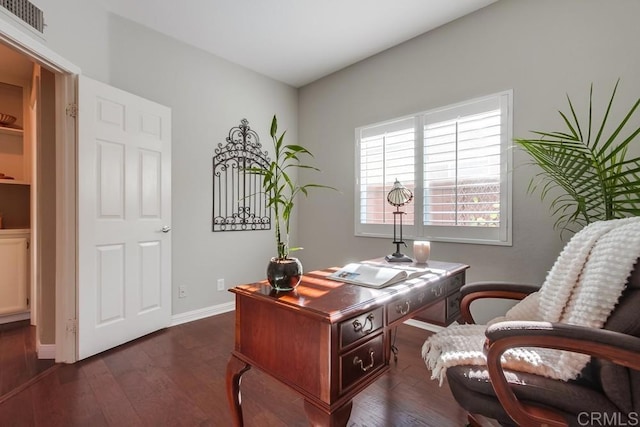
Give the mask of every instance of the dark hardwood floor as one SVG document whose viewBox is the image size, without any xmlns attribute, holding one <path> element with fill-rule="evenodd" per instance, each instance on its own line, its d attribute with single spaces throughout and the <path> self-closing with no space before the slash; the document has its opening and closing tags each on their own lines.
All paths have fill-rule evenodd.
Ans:
<svg viewBox="0 0 640 427">
<path fill-rule="evenodd" d="M 29 319 L 22 321 L 5 324 L 0 324 L 0 402 L 3 402 L 3 398 L 38 376 L 54 365 L 54 360 L 38 359 L 36 349 L 36 344 L 35 327 L 30 325 Z"/>
<path fill-rule="evenodd" d="M 62 366 L 0 405 L 0 426 L 230 426 L 231 422 L 225 391 L 225 377 L 226 365 L 233 346 L 234 316 L 231 312 L 163 330 L 75 364 Z M 398 363 L 392 365 L 391 371 L 361 393 L 354 401 L 349 427 L 432 426 L 437 427 L 466 425 L 465 413 L 454 400 L 446 384 L 442 387 L 428 378 L 430 374 L 420 356 L 420 349 L 429 332 L 405 325 L 398 327 L 396 346 L 400 349 Z M 272 427 L 308 426 L 301 398 L 286 387 L 253 368 L 242 377 L 242 400 L 246 427 Z"/>
</svg>

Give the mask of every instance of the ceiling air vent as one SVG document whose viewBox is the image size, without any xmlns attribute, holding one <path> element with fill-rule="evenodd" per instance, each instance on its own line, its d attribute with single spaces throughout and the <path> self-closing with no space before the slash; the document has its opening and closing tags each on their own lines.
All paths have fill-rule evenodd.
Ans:
<svg viewBox="0 0 640 427">
<path fill-rule="evenodd" d="M 44 23 L 43 12 L 37 7 L 27 0 L 0 0 L 0 5 L 2 6 L 27 24 L 41 33 L 43 32 Z"/>
</svg>

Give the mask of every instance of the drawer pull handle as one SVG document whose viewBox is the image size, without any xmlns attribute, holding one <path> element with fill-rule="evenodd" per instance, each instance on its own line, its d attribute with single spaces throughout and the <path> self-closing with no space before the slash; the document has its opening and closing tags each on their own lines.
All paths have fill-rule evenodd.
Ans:
<svg viewBox="0 0 640 427">
<path fill-rule="evenodd" d="M 364 324 L 360 323 L 358 319 L 354 320 L 353 323 L 354 332 L 362 332 L 363 334 L 367 334 L 373 330 L 373 321 L 374 317 L 373 312 L 366 317 Z M 370 324 L 369 328 L 365 330 L 368 322 Z"/>
<path fill-rule="evenodd" d="M 440 286 L 432 288 L 432 293 L 433 291 L 434 296 L 439 297 L 443 294 L 444 287 L 443 286 Z"/>
<path fill-rule="evenodd" d="M 408 300 L 403 303 L 405 304 L 397 304 L 396 307 L 396 312 L 402 315 L 403 315 L 407 314 L 410 310 L 410 301 Z"/>
<path fill-rule="evenodd" d="M 369 351 L 370 360 L 370 364 L 364 367 L 364 363 L 362 359 L 361 359 L 357 356 L 354 357 L 353 362 L 354 365 L 360 365 L 360 369 L 364 372 L 366 372 L 373 367 L 375 363 L 374 358 L 374 350 L 370 348 Z"/>
</svg>

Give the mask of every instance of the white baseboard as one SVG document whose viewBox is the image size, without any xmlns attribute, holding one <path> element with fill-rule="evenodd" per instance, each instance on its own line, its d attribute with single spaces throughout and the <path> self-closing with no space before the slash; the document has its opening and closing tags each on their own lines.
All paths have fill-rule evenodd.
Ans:
<svg viewBox="0 0 640 427">
<path fill-rule="evenodd" d="M 172 316 L 170 327 L 197 320 L 235 310 L 235 301 L 216 305 L 183 313 L 177 314 Z"/>
<path fill-rule="evenodd" d="M 446 328 L 441 326 L 431 324 L 413 319 L 408 320 L 403 323 L 405 324 L 436 333 Z"/>
<path fill-rule="evenodd" d="M 56 353 L 56 344 L 41 344 L 39 338 L 36 346 L 38 357 L 38 359 L 55 359 Z"/>
<path fill-rule="evenodd" d="M 178 314 L 172 316 L 170 327 L 193 321 L 198 320 L 215 315 L 224 313 L 235 310 L 235 301 L 226 303 Z M 37 346 L 38 359 L 55 359 L 56 353 L 56 348 L 55 344 L 41 344 L 38 339 Z M 29 317 L 27 312 L 27 314 L 27 320 Z"/>
</svg>

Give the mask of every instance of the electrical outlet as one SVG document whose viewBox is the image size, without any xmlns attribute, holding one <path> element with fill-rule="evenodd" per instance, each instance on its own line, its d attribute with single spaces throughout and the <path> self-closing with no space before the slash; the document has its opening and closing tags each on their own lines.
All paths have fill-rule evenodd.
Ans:
<svg viewBox="0 0 640 427">
<path fill-rule="evenodd" d="M 218 291 L 223 291 L 225 290 L 225 286 L 224 279 L 222 278 L 217 280 L 217 287 Z"/>
<path fill-rule="evenodd" d="M 185 298 L 186 296 L 186 286 L 182 285 L 178 287 L 178 297 L 181 298 Z"/>
</svg>

